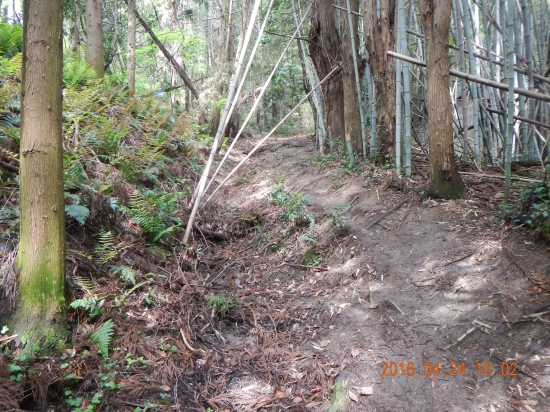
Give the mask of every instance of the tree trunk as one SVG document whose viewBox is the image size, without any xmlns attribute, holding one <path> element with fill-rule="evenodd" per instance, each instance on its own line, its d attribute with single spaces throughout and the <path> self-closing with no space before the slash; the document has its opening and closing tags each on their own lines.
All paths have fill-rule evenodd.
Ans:
<svg viewBox="0 0 550 412">
<path fill-rule="evenodd" d="M 395 62 L 387 57 L 386 51 L 395 49 L 395 40 L 396 36 L 395 29 L 396 14 L 395 0 L 363 0 L 364 27 L 366 40 L 365 46 L 368 53 L 368 62 L 374 81 L 377 100 L 377 125 L 378 153 L 370 153 L 378 162 L 383 164 L 392 160 L 395 156 L 395 90 L 396 86 L 395 67 Z M 380 6 L 380 17 L 377 16 L 377 2 Z"/>
<path fill-rule="evenodd" d="M 341 59 L 340 40 L 336 29 L 334 13 L 332 5 L 332 0 L 315 0 L 312 7 L 312 16 L 310 32 L 310 38 L 311 42 L 308 43 L 309 53 L 314 65 L 318 77 L 322 79 L 331 72 L 334 67 L 341 63 Z M 324 95 L 325 115 L 325 122 L 328 139 L 339 139 L 343 142 L 345 137 L 344 116 L 344 98 L 342 76 L 337 74 L 321 86 Z"/>
<path fill-rule="evenodd" d="M 21 215 L 19 248 L 15 266 L 20 294 L 11 330 L 17 334 L 24 345 L 40 344 L 46 346 L 61 346 L 68 337 L 65 318 L 66 301 L 65 294 L 65 220 L 62 163 L 62 0 L 24 0 L 23 52 L 21 106 L 20 175 L 20 203 Z"/>
<path fill-rule="evenodd" d="M 355 77 L 355 73 L 353 59 L 353 54 L 357 54 L 357 50 L 352 50 L 351 39 L 347 12 L 341 11 L 342 37 L 342 74 L 343 86 L 344 108 L 345 133 L 351 141 L 354 153 L 362 153 L 362 142 L 360 110 Z M 355 40 L 354 44 L 358 46 L 357 27 L 358 16 L 352 14 L 352 28 L 351 32 Z M 359 8 L 359 0 L 350 0 L 350 9 L 356 12 Z"/>
<path fill-rule="evenodd" d="M 127 59 L 127 70 L 128 92 L 129 97 L 135 95 L 135 61 L 136 39 L 136 17 L 135 13 L 136 7 L 135 0 L 128 0 L 128 36 Z"/>
<path fill-rule="evenodd" d="M 425 33 L 426 48 L 428 125 L 429 145 L 429 171 L 428 192 L 434 196 L 447 199 L 459 197 L 466 189 L 459 175 L 454 156 L 451 106 L 449 90 L 450 80 L 448 47 L 447 45 L 450 25 L 451 7 L 451 0 L 420 0 L 420 9 L 423 16 Z"/>
<path fill-rule="evenodd" d="M 104 78 L 104 55 L 103 40 L 102 19 L 101 0 L 86 0 L 86 33 L 87 37 L 86 56 L 86 60 L 90 67 L 92 67 L 98 78 Z"/>
</svg>

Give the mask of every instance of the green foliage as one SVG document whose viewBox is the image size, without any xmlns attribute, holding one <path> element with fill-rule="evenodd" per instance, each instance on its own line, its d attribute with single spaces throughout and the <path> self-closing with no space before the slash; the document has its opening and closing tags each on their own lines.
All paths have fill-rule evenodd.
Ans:
<svg viewBox="0 0 550 412">
<path fill-rule="evenodd" d="M 545 181 L 524 192 L 524 194 L 528 200 L 523 208 L 524 213 L 516 216 L 514 220 L 518 223 L 523 223 L 531 227 L 537 233 L 550 240 L 550 181 Z"/>
<path fill-rule="evenodd" d="M 0 56 L 10 59 L 16 54 L 21 52 L 22 48 L 22 24 L 10 24 L 5 21 L 1 16 L 0 18 Z"/>
<path fill-rule="evenodd" d="M 111 231 L 106 232 L 104 231 L 100 231 L 99 235 L 99 242 L 95 246 L 95 250 L 97 257 L 97 261 L 102 264 L 106 263 L 110 260 L 116 257 L 120 251 L 120 248 L 118 244 L 115 244 L 115 237 Z"/>
<path fill-rule="evenodd" d="M 80 59 L 73 55 L 73 54 L 64 53 L 63 72 L 63 85 L 68 88 L 77 89 L 81 89 L 86 86 L 93 86 L 98 84 L 99 82 L 94 70 L 90 67 L 84 59 Z"/>
<path fill-rule="evenodd" d="M 71 308 L 76 309 L 82 309 L 88 312 L 88 317 L 92 318 L 101 314 L 102 312 L 101 308 L 106 300 L 103 299 L 98 301 L 95 297 L 85 297 L 85 298 L 74 300 L 70 305 Z"/>
<path fill-rule="evenodd" d="M 94 332 L 90 336 L 89 340 L 97 345 L 98 351 L 103 357 L 108 357 L 108 351 L 114 332 L 114 325 L 113 321 L 109 319 Z"/>
<path fill-rule="evenodd" d="M 82 225 L 83 225 L 90 214 L 90 210 L 86 207 L 81 205 L 66 205 L 65 208 L 65 213 L 69 216 L 73 218 Z"/>
<path fill-rule="evenodd" d="M 219 295 L 215 295 L 208 298 L 207 302 L 207 306 L 212 306 L 218 308 L 220 318 L 224 318 L 228 311 L 230 307 L 234 306 L 236 304 L 226 297 Z"/>
<path fill-rule="evenodd" d="M 332 218 L 332 222 L 335 227 L 340 228 L 342 227 L 342 225 L 344 218 L 344 214 L 348 206 L 348 204 L 343 204 L 338 206 L 331 210 L 327 211 L 327 214 Z"/>
<path fill-rule="evenodd" d="M 119 274 L 121 279 L 124 283 L 125 284 L 130 284 L 135 285 L 136 283 L 136 273 L 132 268 L 125 266 L 110 266 L 110 270 L 112 274 L 117 275 L 115 274 Z"/>
<path fill-rule="evenodd" d="M 307 249 L 302 258 L 301 263 L 306 266 L 317 266 L 323 260 L 322 256 L 316 253 L 316 248 L 314 247 L 309 249 Z"/>
<path fill-rule="evenodd" d="M 129 210 L 133 218 L 139 225 L 150 239 L 155 242 L 167 235 L 176 233 L 179 228 L 182 224 L 181 219 L 175 216 L 179 198 L 182 194 L 181 192 L 169 193 L 158 193 L 154 191 L 140 191 L 136 190 L 131 194 L 130 206 Z"/>
<path fill-rule="evenodd" d="M 279 186 L 276 186 L 266 197 L 274 204 L 280 206 L 283 210 L 281 217 L 284 220 L 293 221 L 300 217 L 304 216 L 307 204 L 309 201 L 308 196 L 303 192 L 292 193 L 284 190 Z"/>
</svg>

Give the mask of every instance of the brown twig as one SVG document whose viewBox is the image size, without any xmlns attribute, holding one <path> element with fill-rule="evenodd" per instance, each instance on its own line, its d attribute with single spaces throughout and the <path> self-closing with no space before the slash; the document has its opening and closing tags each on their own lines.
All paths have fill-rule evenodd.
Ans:
<svg viewBox="0 0 550 412">
<path fill-rule="evenodd" d="M 407 198 L 391 208 L 389 210 L 378 217 L 365 228 L 364 230 L 366 230 L 378 223 L 386 217 L 400 208 L 407 202 L 413 198 L 409 197 Z"/>
</svg>

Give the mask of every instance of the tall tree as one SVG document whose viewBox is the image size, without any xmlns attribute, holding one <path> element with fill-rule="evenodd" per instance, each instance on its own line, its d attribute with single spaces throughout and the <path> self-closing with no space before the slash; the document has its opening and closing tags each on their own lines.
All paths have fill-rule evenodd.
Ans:
<svg viewBox="0 0 550 412">
<path fill-rule="evenodd" d="M 135 92 L 135 62 L 136 40 L 136 5 L 135 0 L 128 0 L 128 31 L 127 38 L 128 36 L 127 57 L 127 73 L 128 91 L 130 96 L 133 96 Z"/>
<path fill-rule="evenodd" d="M 396 85 L 395 62 L 386 55 L 386 51 L 395 49 L 396 35 L 395 31 L 396 13 L 396 0 L 363 0 L 364 29 L 366 41 L 365 45 L 368 53 L 368 62 L 374 81 L 375 90 L 377 98 L 377 123 L 378 153 L 371 153 L 371 156 L 375 156 L 380 163 L 385 163 L 395 157 L 395 112 L 396 108 L 395 91 Z"/>
<path fill-rule="evenodd" d="M 459 175 L 455 160 L 453 144 L 451 104 L 449 90 L 450 81 L 449 66 L 448 39 L 451 16 L 451 0 L 420 0 L 420 10 L 423 16 L 426 44 L 428 125 L 429 147 L 429 173 L 428 190 L 432 195 L 442 198 L 455 198 L 460 196 L 466 189 Z"/>
<path fill-rule="evenodd" d="M 86 0 L 86 34 L 87 38 L 86 53 L 86 61 L 93 69 L 98 77 L 99 78 L 103 78 L 104 74 L 104 57 L 103 38 L 102 19 L 101 0 Z"/>
<path fill-rule="evenodd" d="M 335 66 L 339 65 L 342 59 L 339 36 L 336 29 L 335 13 L 332 6 L 333 0 L 314 0 L 312 8 L 312 14 L 310 31 L 309 36 L 311 41 L 308 43 L 309 53 L 314 65 L 317 74 L 319 78 L 323 78 L 332 71 Z M 325 109 L 325 122 L 327 138 L 332 139 L 339 139 L 343 140 L 345 135 L 344 116 L 344 98 L 342 76 L 338 75 L 333 77 L 321 86 L 323 92 Z"/>
<path fill-rule="evenodd" d="M 15 267 L 20 295 L 11 326 L 24 344 L 33 345 L 40 341 L 42 345 L 57 345 L 63 342 L 68 335 L 65 326 L 65 223 L 62 160 L 62 0 L 23 0 L 23 49 L 21 103 L 20 176 L 20 242 Z"/>
</svg>

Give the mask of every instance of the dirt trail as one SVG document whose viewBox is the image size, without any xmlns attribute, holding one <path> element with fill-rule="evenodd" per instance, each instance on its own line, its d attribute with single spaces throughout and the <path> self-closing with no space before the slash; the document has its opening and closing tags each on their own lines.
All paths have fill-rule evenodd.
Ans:
<svg viewBox="0 0 550 412">
<path fill-rule="evenodd" d="M 470 195 L 455 201 L 421 201 L 418 196 L 377 224 L 365 229 L 377 216 L 411 195 L 400 190 L 398 182 L 385 189 L 370 172 L 344 176 L 340 168 L 317 169 L 309 164 L 314 154 L 312 142 L 303 140 L 305 147 L 287 146 L 288 139 L 271 142 L 265 151 L 254 157 L 226 191 L 231 203 L 248 209 L 259 203 L 279 181 L 288 192 L 305 191 L 309 196 L 311 210 L 323 218 L 316 222 L 317 251 L 323 255 L 328 271 L 291 271 L 280 265 L 262 268 L 271 275 L 265 285 L 285 291 L 287 311 L 295 323 L 288 333 L 299 332 L 301 340 L 298 350 L 306 354 L 322 353 L 329 362 L 324 367 L 324 373 L 336 375 L 346 370 L 345 388 L 357 396 L 358 401 L 348 401 L 347 411 L 385 411 L 550 410 L 550 382 L 549 349 L 543 346 L 550 329 L 545 322 L 521 317 L 535 307 L 550 301 L 550 296 L 532 283 L 548 282 L 550 259 L 548 247 L 517 230 L 508 228 L 494 218 L 495 205 Z M 305 247 L 297 241 L 272 257 L 284 261 L 303 252 Z M 336 229 L 325 212 L 342 206 L 345 231 Z M 362 387 L 372 387 L 372 396 L 358 395 Z M 311 410 L 325 410 L 328 404 L 309 404 Z M 243 153 L 251 143 L 246 142 L 241 145 Z"/>
</svg>

